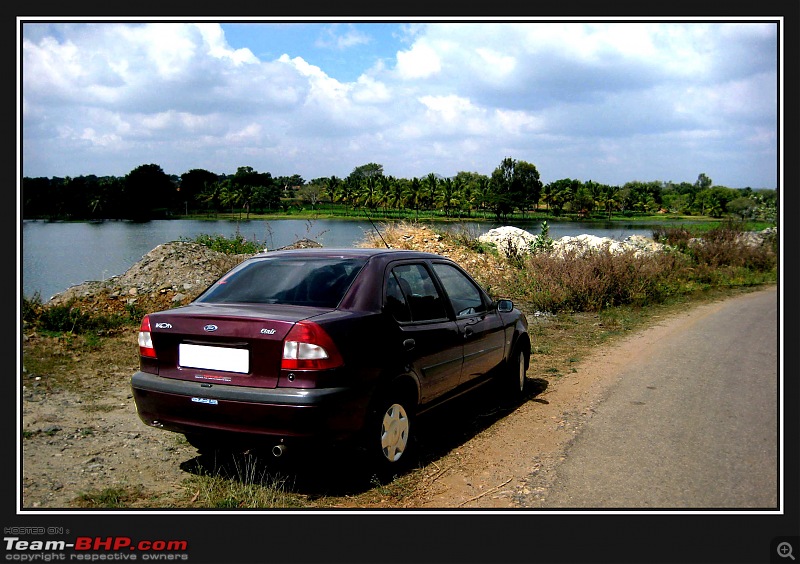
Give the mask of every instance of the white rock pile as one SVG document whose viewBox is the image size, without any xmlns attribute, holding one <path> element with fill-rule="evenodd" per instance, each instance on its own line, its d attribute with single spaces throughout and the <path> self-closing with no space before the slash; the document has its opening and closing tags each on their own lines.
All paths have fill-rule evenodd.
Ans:
<svg viewBox="0 0 800 564">
<path fill-rule="evenodd" d="M 622 241 L 586 234 L 582 234 L 574 237 L 566 236 L 553 241 L 552 252 L 555 256 L 580 255 L 589 252 L 606 249 L 610 252 L 616 254 L 628 251 L 634 251 L 637 255 L 648 253 L 663 251 L 665 246 L 650 239 L 639 235 L 631 235 Z M 499 251 L 507 255 L 514 253 L 528 253 L 537 237 L 522 229 L 511 226 L 503 226 L 492 229 L 478 237 L 479 242 L 494 244 Z"/>
<path fill-rule="evenodd" d="M 565 236 L 553 241 L 551 253 L 556 256 L 563 257 L 567 255 L 574 256 L 581 256 L 587 253 L 605 249 L 614 254 L 632 251 L 638 256 L 669 250 L 669 246 L 657 242 L 652 239 L 639 235 L 631 235 L 621 241 L 605 237 L 599 237 L 587 234 L 583 234 L 575 236 Z M 529 253 L 536 236 L 522 229 L 511 226 L 504 226 L 492 229 L 478 237 L 479 242 L 493 244 L 503 254 L 507 256 L 514 254 L 518 255 Z M 777 233 L 777 229 L 773 227 L 759 232 L 745 232 L 740 235 L 740 239 L 744 244 L 756 246 L 762 244 L 766 237 L 771 236 Z M 689 245 L 703 244 L 703 239 L 690 239 Z"/>
</svg>

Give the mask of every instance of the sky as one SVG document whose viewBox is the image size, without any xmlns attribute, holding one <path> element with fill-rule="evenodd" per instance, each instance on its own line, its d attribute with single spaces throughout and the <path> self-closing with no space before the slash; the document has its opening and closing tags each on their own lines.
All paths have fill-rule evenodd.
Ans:
<svg viewBox="0 0 800 564">
<path fill-rule="evenodd" d="M 209 19 L 59 20 L 19 19 L 18 156 L 22 177 L 124 176 L 140 165 L 153 164 L 176 176 L 197 168 L 228 175 L 245 166 L 277 176 L 300 175 L 305 181 L 332 176 L 344 178 L 360 165 L 378 163 L 386 175 L 407 178 L 474 172 L 490 176 L 506 157 L 535 165 L 544 183 L 569 178 L 620 186 L 631 181 L 695 182 L 702 172 L 717 186 L 776 189 L 779 183 L 781 52 L 780 19 L 758 17 L 705 20 L 551 20 L 497 19 L 412 22 L 387 19 L 282 21 Z"/>
</svg>

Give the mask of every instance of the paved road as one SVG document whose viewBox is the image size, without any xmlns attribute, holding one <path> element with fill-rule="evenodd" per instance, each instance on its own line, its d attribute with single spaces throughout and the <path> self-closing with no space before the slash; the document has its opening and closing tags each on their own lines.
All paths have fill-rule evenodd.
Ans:
<svg viewBox="0 0 800 564">
<path fill-rule="evenodd" d="M 650 348 L 646 357 L 625 368 L 607 396 L 568 449 L 565 460 L 557 467 L 555 482 L 539 507 L 561 508 L 665 509 L 669 508 L 706 509 L 774 509 L 778 507 L 779 432 L 778 293 L 776 287 L 724 301 Z"/>
</svg>

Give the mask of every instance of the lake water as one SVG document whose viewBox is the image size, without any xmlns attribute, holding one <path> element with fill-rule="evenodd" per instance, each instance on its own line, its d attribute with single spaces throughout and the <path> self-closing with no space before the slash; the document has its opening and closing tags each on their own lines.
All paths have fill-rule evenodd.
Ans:
<svg viewBox="0 0 800 564">
<path fill-rule="evenodd" d="M 123 273 L 158 245 L 168 242 L 193 239 L 202 234 L 232 237 L 238 232 L 247 239 L 263 243 L 270 249 L 286 246 L 302 238 L 314 239 L 326 247 L 353 247 L 374 229 L 370 221 L 329 220 L 282 220 L 217 221 L 195 220 L 157 220 L 140 223 L 125 221 L 107 221 L 96 223 L 73 223 L 34 221 L 22 221 L 20 230 L 21 240 L 19 255 L 20 292 L 27 298 L 38 292 L 43 301 L 71 286 L 91 280 L 102 280 Z M 588 234 L 620 240 L 635 234 L 650 237 L 655 224 L 558 222 L 548 221 L 549 235 L 552 239 L 583 234 Z M 500 225 L 492 222 L 471 221 L 457 224 L 436 224 L 446 229 L 465 229 L 476 236 Z M 540 222 L 516 225 L 536 235 L 540 232 Z M 384 223 L 375 223 L 379 230 Z"/>
</svg>

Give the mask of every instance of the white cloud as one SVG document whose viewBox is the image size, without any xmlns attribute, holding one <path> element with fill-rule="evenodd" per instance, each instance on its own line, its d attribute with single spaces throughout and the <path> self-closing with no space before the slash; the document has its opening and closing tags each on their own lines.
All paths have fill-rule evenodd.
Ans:
<svg viewBox="0 0 800 564">
<path fill-rule="evenodd" d="M 496 83 L 502 80 L 508 80 L 513 78 L 513 74 L 518 68 L 517 62 L 515 58 L 506 54 L 497 51 L 493 49 L 483 48 L 476 48 L 475 51 L 479 57 L 483 67 L 486 72 L 485 77 L 490 80 Z"/>
<path fill-rule="evenodd" d="M 237 145 L 254 141 L 258 141 L 261 137 L 261 127 L 257 124 L 250 123 L 239 130 L 230 132 L 225 135 L 225 141 Z"/>
<path fill-rule="evenodd" d="M 342 102 L 346 100 L 350 86 L 330 77 L 318 67 L 308 63 L 300 57 L 291 58 L 285 54 L 280 57 L 279 61 L 290 65 L 296 69 L 301 75 L 307 78 L 311 87 L 310 92 L 312 97 L 316 99 L 323 99 L 334 100 Z"/>
<path fill-rule="evenodd" d="M 775 124 L 777 113 L 777 31 L 774 24 L 697 22 L 608 23 L 551 22 L 410 24 L 379 35 L 367 24 L 301 26 L 310 45 L 317 39 L 341 60 L 359 51 L 353 82 L 337 80 L 326 66 L 328 59 L 299 50 L 303 38 L 284 44 L 282 55 L 262 60 L 252 54 L 265 48 L 232 48 L 218 23 L 103 23 L 25 24 L 22 42 L 23 175 L 125 174 L 140 164 L 162 157 L 180 169 L 167 172 L 179 174 L 193 168 L 232 172 L 242 165 L 278 174 L 300 174 L 306 178 L 346 174 L 364 162 L 380 162 L 398 176 L 471 169 L 488 175 L 506 155 L 535 163 L 544 180 L 585 175 L 606 183 L 623 183 L 653 164 L 652 172 L 644 177 L 682 180 L 685 168 L 693 181 L 701 170 L 727 186 L 776 184 L 776 167 L 762 164 L 777 157 Z M 378 41 L 395 41 L 379 48 L 395 57 L 371 56 L 362 46 L 379 47 Z M 758 159 L 742 148 L 758 146 Z M 703 142 L 714 143 L 708 151 L 698 151 Z"/>
<path fill-rule="evenodd" d="M 419 99 L 422 104 L 427 108 L 429 117 L 443 123 L 450 124 L 455 124 L 479 110 L 467 99 L 457 96 L 451 95 L 449 96 L 424 96 Z"/>
<path fill-rule="evenodd" d="M 441 69 L 441 64 L 439 54 L 435 49 L 426 43 L 422 42 L 415 44 L 410 50 L 397 52 L 397 73 L 401 79 L 409 79 L 428 78 L 438 73 Z"/>
<path fill-rule="evenodd" d="M 116 146 L 120 145 L 122 139 L 119 135 L 113 134 L 109 134 L 99 135 L 93 128 L 86 128 L 76 136 L 78 139 L 89 142 L 93 145 L 104 147 Z"/>
<path fill-rule="evenodd" d="M 320 47 L 341 50 L 348 49 L 352 47 L 369 43 L 370 39 L 368 35 L 359 31 L 351 25 L 334 25 L 326 27 L 321 37 L 317 39 L 316 44 Z"/>
<path fill-rule="evenodd" d="M 387 102 L 392 98 L 389 87 L 385 83 L 378 81 L 367 75 L 361 75 L 354 86 L 353 91 L 353 100 L 358 103 L 370 104 Z"/>
<path fill-rule="evenodd" d="M 196 25 L 208 47 L 208 53 L 215 58 L 224 59 L 228 59 L 236 65 L 247 63 L 257 63 L 259 59 L 247 48 L 231 49 L 225 40 L 224 33 L 220 25 L 215 23 L 199 23 L 194 25 Z"/>
</svg>

